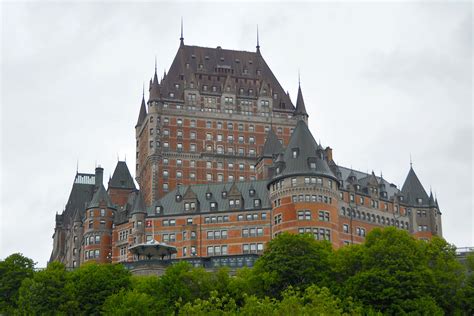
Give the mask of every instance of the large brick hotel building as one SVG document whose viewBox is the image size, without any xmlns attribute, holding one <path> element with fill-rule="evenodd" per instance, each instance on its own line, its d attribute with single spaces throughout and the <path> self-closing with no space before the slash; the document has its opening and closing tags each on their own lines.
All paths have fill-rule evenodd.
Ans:
<svg viewBox="0 0 474 316">
<path fill-rule="evenodd" d="M 401 189 L 381 177 L 354 170 L 335 164 L 330 147 L 323 147 L 316 142 L 307 125 L 308 116 L 300 86 L 295 107 L 262 56 L 258 43 L 255 52 L 187 46 L 181 36 L 179 49 L 169 71 L 159 80 L 156 71 L 150 83 L 148 101 L 143 94 L 136 126 L 136 163 L 134 167 L 138 189 L 125 162 L 118 163 L 106 189 L 103 184 L 103 168 L 97 167 L 94 174 L 76 173 L 68 203 L 61 214 L 57 215 L 51 259 L 63 262 L 69 267 L 76 267 L 87 261 L 110 262 L 133 262 L 141 259 L 130 251 L 134 246 L 147 243 L 173 246 L 175 259 L 185 259 L 198 264 L 205 262 L 230 265 L 251 265 L 253 258 L 263 251 L 267 242 L 282 232 L 313 234 L 316 239 L 330 240 L 334 247 L 363 242 L 366 234 L 375 227 L 396 226 L 423 240 L 442 234 L 440 209 L 432 194 L 428 195 L 411 167 Z"/>
</svg>

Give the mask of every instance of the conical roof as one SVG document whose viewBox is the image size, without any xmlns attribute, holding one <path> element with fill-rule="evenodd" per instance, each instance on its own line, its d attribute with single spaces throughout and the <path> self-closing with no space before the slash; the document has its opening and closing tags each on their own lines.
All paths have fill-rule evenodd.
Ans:
<svg viewBox="0 0 474 316">
<path fill-rule="evenodd" d="M 95 208 L 100 206 L 101 202 L 103 202 L 104 201 L 109 208 L 115 208 L 103 184 L 100 184 L 100 185 L 99 189 L 95 192 L 88 206 L 88 208 Z"/>
<path fill-rule="evenodd" d="M 109 188 L 137 189 L 134 182 L 127 165 L 125 161 L 118 161 L 115 169 L 113 175 L 108 184 Z"/>
<path fill-rule="evenodd" d="M 286 149 L 283 155 L 285 166 L 283 170 L 275 175 L 274 179 L 297 175 L 317 175 L 329 177 L 337 181 L 337 179 L 330 169 L 326 161 L 318 155 L 318 145 L 305 122 L 301 120 L 297 122 L 297 124 Z M 313 168 L 310 167 L 314 164 Z"/>
<path fill-rule="evenodd" d="M 146 208 L 145 204 L 141 191 L 138 191 L 136 194 L 132 209 L 131 214 L 146 213 Z"/>
<path fill-rule="evenodd" d="M 159 83 L 157 75 L 156 69 L 155 67 L 155 71 L 153 80 L 150 86 L 149 94 L 149 98 L 148 102 L 157 101 L 161 100 L 160 99 L 160 90 Z"/>
<path fill-rule="evenodd" d="M 261 156 L 271 158 L 275 155 L 280 153 L 283 152 L 283 147 L 277 136 L 272 128 L 268 131 L 266 138 L 266 140 L 264 144 Z"/>
<path fill-rule="evenodd" d="M 142 96 L 142 98 L 139 115 L 138 118 L 136 126 L 141 126 L 145 119 L 147 115 L 145 101 L 144 96 Z"/>
<path fill-rule="evenodd" d="M 301 87 L 299 84 L 298 91 L 296 106 L 294 113 L 297 115 L 302 115 L 307 117 L 308 115 L 306 111 L 305 105 L 302 93 Z"/>
<path fill-rule="evenodd" d="M 422 198 L 422 204 L 427 204 L 429 199 L 427 194 L 420 181 L 419 180 L 412 167 L 410 169 L 401 191 L 406 198 L 406 201 L 411 204 L 419 204 L 416 199 Z"/>
</svg>

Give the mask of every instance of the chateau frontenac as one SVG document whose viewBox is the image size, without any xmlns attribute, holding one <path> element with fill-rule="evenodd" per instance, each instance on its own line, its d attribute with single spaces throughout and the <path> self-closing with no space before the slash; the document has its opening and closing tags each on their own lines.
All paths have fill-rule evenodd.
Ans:
<svg viewBox="0 0 474 316">
<path fill-rule="evenodd" d="M 125 161 L 119 161 L 105 188 L 102 167 L 97 167 L 94 173 L 76 173 L 68 201 L 61 213 L 56 215 L 51 261 L 60 261 L 73 268 L 89 261 L 123 263 L 132 266 L 141 262 L 174 262 L 185 259 L 195 265 L 214 267 L 225 265 L 232 267 L 251 266 L 272 238 L 284 232 L 313 235 L 316 240 L 328 240 L 336 248 L 363 241 L 371 229 L 394 226 L 424 240 L 442 235 L 441 214 L 438 204 L 432 193 L 428 195 L 411 166 L 401 189 L 377 174 L 362 172 L 336 164 L 333 159 L 333 150 L 318 143 L 308 128 L 308 115 L 300 85 L 295 106 L 262 56 L 258 43 L 254 52 L 185 45 L 181 35 L 179 48 L 168 72 L 159 77 L 156 70 L 149 84 L 148 98 L 143 94 L 135 127 L 136 149 L 135 181 Z"/>
</svg>

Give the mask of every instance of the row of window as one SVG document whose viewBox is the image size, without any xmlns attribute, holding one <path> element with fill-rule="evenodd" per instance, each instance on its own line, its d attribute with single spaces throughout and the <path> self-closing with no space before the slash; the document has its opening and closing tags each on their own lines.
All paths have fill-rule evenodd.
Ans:
<svg viewBox="0 0 474 316">
<path fill-rule="evenodd" d="M 216 246 L 208 246 L 207 249 L 207 255 L 209 256 L 213 256 L 213 255 L 217 256 L 222 255 L 227 255 L 228 253 L 228 246 L 226 245 L 218 245 Z"/>
<path fill-rule="evenodd" d="M 264 235 L 264 231 L 262 227 L 258 227 L 256 228 L 246 228 L 242 229 L 242 237 L 251 237 L 262 236 Z"/>
<path fill-rule="evenodd" d="M 99 258 L 100 254 L 100 250 L 96 249 L 97 250 L 93 250 L 85 251 L 84 255 L 85 259 L 85 260 Z"/>
<path fill-rule="evenodd" d="M 358 210 L 352 210 L 352 213 L 348 207 L 347 211 L 343 206 L 342 208 L 342 215 L 350 217 L 384 225 L 390 225 L 398 227 L 404 229 L 409 229 L 409 223 L 404 221 L 398 220 L 395 219 L 369 213 L 362 212 Z"/>
<path fill-rule="evenodd" d="M 227 215 L 223 215 L 225 216 L 206 216 L 204 222 L 207 224 L 212 223 L 216 223 L 229 222 L 229 216 Z"/>
<path fill-rule="evenodd" d="M 226 230 L 214 230 L 212 231 L 207 231 L 207 239 L 227 239 L 228 235 L 228 231 Z"/>
<path fill-rule="evenodd" d="M 366 229 L 361 227 L 356 227 L 356 235 L 363 237 L 365 237 L 366 233 Z M 344 233 L 348 233 L 350 232 L 350 228 L 348 224 L 343 224 L 343 231 Z"/>
<path fill-rule="evenodd" d="M 374 208 L 378 209 L 379 207 L 379 201 L 377 200 L 373 200 L 372 198 L 371 203 L 371 207 Z M 349 193 L 349 201 L 351 202 L 355 202 L 355 195 L 351 193 L 350 195 Z M 364 205 L 365 203 L 365 198 L 363 197 L 359 197 L 359 203 L 360 205 Z M 387 210 L 388 210 L 388 204 L 386 203 L 384 203 L 384 209 Z M 340 192 L 340 197 L 342 201 L 343 198 L 343 192 Z M 396 211 L 397 213 L 398 211 L 398 206 L 395 205 L 394 207 Z"/>
<path fill-rule="evenodd" d="M 314 238 L 317 240 L 331 240 L 331 233 L 330 229 L 324 228 L 316 228 L 307 227 L 303 228 L 298 228 L 298 233 L 301 234 L 313 234 Z"/>
<path fill-rule="evenodd" d="M 84 239 L 85 245 L 100 244 L 101 235 L 93 235 L 91 236 L 85 237 L 85 241 Z"/>
<path fill-rule="evenodd" d="M 224 163 L 220 161 L 216 162 L 208 161 L 206 161 L 206 169 L 210 169 L 214 168 L 214 164 L 215 165 L 217 169 L 224 169 Z M 239 170 L 243 171 L 246 169 L 247 165 L 248 164 L 242 163 L 235 164 L 231 162 L 229 164 L 228 162 L 227 170 L 233 170 L 237 165 Z M 192 168 L 196 168 L 196 161 L 194 160 L 190 160 L 189 163 L 189 167 Z M 183 164 L 183 160 L 181 159 L 176 159 L 176 166 L 182 166 Z M 169 159 L 167 158 L 163 158 L 162 163 L 164 165 L 168 165 L 169 163 Z M 255 171 L 255 167 L 253 164 L 249 164 L 248 167 L 252 172 Z"/>
<path fill-rule="evenodd" d="M 100 209 L 100 216 L 103 217 L 106 215 L 106 210 L 104 209 Z M 95 211 L 93 210 L 89 210 L 89 217 L 92 217 L 90 218 L 94 217 Z"/>
<path fill-rule="evenodd" d="M 418 230 L 419 232 L 424 231 L 428 231 L 428 226 L 426 225 L 418 225 Z"/>
<path fill-rule="evenodd" d="M 325 196 L 321 195 L 305 195 L 302 194 L 298 195 L 292 195 L 292 201 L 293 203 L 302 202 L 317 202 L 321 203 L 332 204 L 332 197 Z"/>
<path fill-rule="evenodd" d="M 218 172 L 217 177 L 217 182 L 224 182 L 224 175 Z M 213 177 L 211 173 L 207 173 L 206 176 L 206 180 L 209 182 L 213 182 L 214 177 Z M 243 175 L 239 175 L 237 179 L 240 183 L 246 181 L 246 177 Z M 169 190 L 169 184 L 165 182 L 162 187 L 164 192 L 168 192 Z M 232 182 L 237 178 L 233 175 L 228 175 L 227 180 L 227 182 Z M 183 179 L 184 177 L 183 173 L 181 172 L 177 172 L 176 177 L 177 175 L 177 179 Z M 196 179 L 196 173 L 194 172 L 190 172 L 189 174 L 189 178 L 192 179 Z M 251 181 L 256 181 L 256 176 L 252 175 L 247 178 Z M 183 185 L 180 183 L 178 183 L 178 185 Z M 169 177 L 165 177 L 166 180 Z"/>
<path fill-rule="evenodd" d="M 249 244 L 243 244 L 242 247 L 242 253 L 244 254 L 255 253 L 259 253 L 263 252 L 264 248 L 264 247 L 263 243 L 251 243 Z"/>
<path fill-rule="evenodd" d="M 239 214 L 237 217 L 238 222 L 239 221 L 241 221 L 248 220 L 246 221 L 254 220 L 258 220 L 259 218 L 258 213 L 254 213 L 252 214 L 248 213 L 244 218 L 244 215 L 243 214 Z M 267 218 L 267 213 L 260 213 L 260 219 L 262 220 L 266 220 Z"/>
<path fill-rule="evenodd" d="M 104 219 L 100 219 L 100 228 L 105 228 L 106 224 L 106 221 Z M 94 228 L 93 227 L 94 220 L 89 220 L 88 223 L 88 228 L 90 229 Z"/>
</svg>

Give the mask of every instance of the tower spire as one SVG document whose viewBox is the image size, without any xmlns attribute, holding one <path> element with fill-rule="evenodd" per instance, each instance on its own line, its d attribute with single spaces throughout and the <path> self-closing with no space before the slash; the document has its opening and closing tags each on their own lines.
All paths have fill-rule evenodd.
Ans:
<svg viewBox="0 0 474 316">
<path fill-rule="evenodd" d="M 259 38 L 259 34 L 258 23 L 257 26 L 257 46 L 256 44 L 257 53 L 260 53 L 260 49 Z"/>
<path fill-rule="evenodd" d="M 180 35 L 181 33 L 180 40 L 180 46 L 183 46 L 184 44 L 183 29 L 183 17 L 181 17 L 181 31 Z"/>
</svg>

